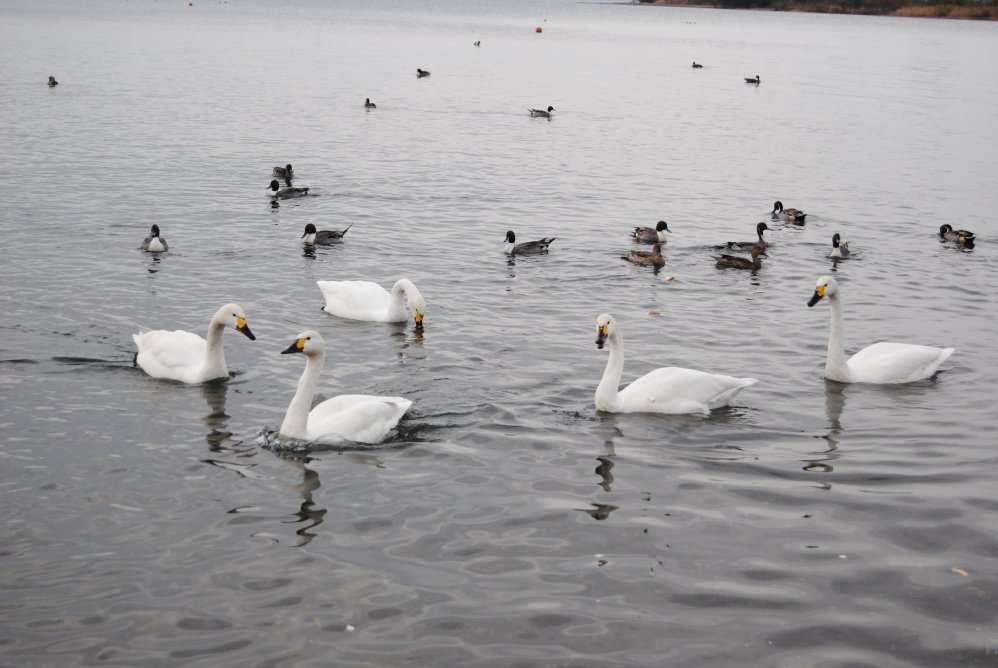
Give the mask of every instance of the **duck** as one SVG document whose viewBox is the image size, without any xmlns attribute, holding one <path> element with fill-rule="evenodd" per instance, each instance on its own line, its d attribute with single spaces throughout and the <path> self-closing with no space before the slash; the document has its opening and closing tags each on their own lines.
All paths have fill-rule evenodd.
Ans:
<svg viewBox="0 0 998 668">
<path fill-rule="evenodd" d="M 271 181 L 270 186 L 266 189 L 272 191 L 271 196 L 272 197 L 280 199 L 295 198 L 307 195 L 309 191 L 309 187 L 294 187 L 288 186 L 282 189 L 280 188 L 280 184 L 276 179 Z"/>
<path fill-rule="evenodd" d="M 732 268 L 754 270 L 758 270 L 762 268 L 762 263 L 759 255 L 764 252 L 764 249 L 757 245 L 753 245 L 750 250 L 751 254 L 751 259 L 743 257 L 724 254 L 717 256 L 712 256 L 716 261 L 717 268 Z"/>
<path fill-rule="evenodd" d="M 969 246 L 973 246 L 975 239 L 974 233 L 966 230 L 954 230 L 950 224 L 945 224 L 940 227 L 939 235 L 942 239 L 956 242 L 960 245 Z"/>
<path fill-rule="evenodd" d="M 366 281 L 318 281 L 317 284 L 325 299 L 323 310 L 332 315 L 354 320 L 384 322 L 403 322 L 407 320 L 405 301 L 415 323 L 415 329 L 420 332 L 423 328 L 426 303 L 420 292 L 410 280 L 403 278 L 396 281 L 390 292 L 377 283 Z"/>
<path fill-rule="evenodd" d="M 875 343 L 859 351 L 847 359 L 844 348 L 841 291 L 835 279 L 829 276 L 822 276 L 817 280 L 815 290 L 807 305 L 811 308 L 826 296 L 831 304 L 831 318 L 825 370 L 824 376 L 831 380 L 848 383 L 902 384 L 929 378 L 935 374 L 939 368 L 954 352 L 955 348 L 942 348 L 903 343 L 885 342 Z"/>
<path fill-rule="evenodd" d="M 505 239 L 506 243 L 503 251 L 508 255 L 518 255 L 546 253 L 550 244 L 556 239 L 555 237 L 545 238 L 535 241 L 524 242 L 519 244 L 515 244 L 515 233 L 511 230 L 506 233 Z"/>
<path fill-rule="evenodd" d="M 761 222 L 756 225 L 757 240 L 740 242 L 730 241 L 723 246 L 717 248 L 726 248 L 734 250 L 748 250 L 754 246 L 758 246 L 765 250 L 768 246 L 768 242 L 764 240 L 763 235 L 764 231 L 772 229 L 764 222 Z"/>
<path fill-rule="evenodd" d="M 848 246 L 848 242 L 840 242 L 840 233 L 834 233 L 832 239 L 832 249 L 828 257 L 837 258 L 844 258 L 849 257 L 850 253 Z"/>
<path fill-rule="evenodd" d="M 376 104 L 371 101 L 369 97 L 365 99 L 364 107 L 369 109 L 376 108 Z"/>
<path fill-rule="evenodd" d="M 699 64 L 694 61 L 693 60 L 692 68 L 696 69 L 703 68 L 703 64 Z"/>
<path fill-rule="evenodd" d="M 659 220 L 655 228 L 645 227 L 635 227 L 632 233 L 632 237 L 635 241 L 645 243 L 654 243 L 667 244 L 667 238 L 664 232 L 671 232 L 665 220 Z"/>
<path fill-rule="evenodd" d="M 600 411 L 618 413 L 708 414 L 712 410 L 726 405 L 742 390 L 759 382 L 756 378 L 746 377 L 742 378 L 685 368 L 673 367 L 658 368 L 634 380 L 623 390 L 618 391 L 623 368 L 623 342 L 620 328 L 610 314 L 604 313 L 596 318 L 597 332 L 596 346 L 599 350 L 609 343 L 609 357 L 604 373 L 595 393 L 595 408 Z"/>
<path fill-rule="evenodd" d="M 59 83 L 55 78 L 55 77 L 50 75 L 48 78 L 48 85 L 49 87 L 53 87 L 59 85 Z"/>
<path fill-rule="evenodd" d="M 661 253 L 661 248 L 662 244 L 656 242 L 653 246 L 651 251 L 629 251 L 628 255 L 620 257 L 628 261 L 642 266 L 651 265 L 659 268 L 665 264 L 665 259 Z"/>
<path fill-rule="evenodd" d="M 153 224 L 149 235 L 145 237 L 140 247 L 141 250 L 152 252 L 166 252 L 169 248 L 167 242 L 160 235 L 160 230 L 157 224 Z"/>
<path fill-rule="evenodd" d="M 420 78 L 430 76 L 430 72 L 417 68 L 417 78 Z"/>
<path fill-rule="evenodd" d="M 551 118 L 551 113 L 555 110 L 552 106 L 548 106 L 546 110 L 529 108 L 528 111 L 531 117 L 536 117 Z"/>
<path fill-rule="evenodd" d="M 249 328 L 244 311 L 238 304 L 228 303 L 219 308 L 212 317 L 208 327 L 207 340 L 191 332 L 179 330 L 175 331 L 157 330 L 132 335 L 138 350 L 133 362 L 151 377 L 174 380 L 189 384 L 197 384 L 220 378 L 228 378 L 228 370 L 225 362 L 222 338 L 225 327 L 231 327 L 252 340 L 256 338 Z"/>
<path fill-rule="evenodd" d="M 744 79 L 746 83 L 751 84 L 759 84 L 761 83 L 761 79 L 759 75 L 757 75 L 753 78 L 746 78 Z"/>
<path fill-rule="evenodd" d="M 771 216 L 775 219 L 781 219 L 785 221 L 797 224 L 804 224 L 805 218 L 807 214 L 802 211 L 795 208 L 790 208 L 784 209 L 782 202 L 776 200 Z"/>
<path fill-rule="evenodd" d="M 366 395 L 341 395 L 330 398 L 311 408 L 313 399 L 324 364 L 325 344 L 320 334 L 312 329 L 300 333 L 295 340 L 282 354 L 302 354 L 306 356 L 306 364 L 279 431 L 283 437 L 327 445 L 337 445 L 348 442 L 374 444 L 382 442 L 396 425 L 412 404 L 411 400 L 401 397 Z"/>
<path fill-rule="evenodd" d="M 480 40 L 476 41 L 474 43 L 475 48 L 476 47 L 480 47 L 480 45 L 481 43 Z"/>
<path fill-rule="evenodd" d="M 279 166 L 275 166 L 272 171 L 272 176 L 280 178 L 289 179 L 293 179 L 294 177 L 293 169 L 291 164 L 287 164 L 287 165 L 283 167 Z"/>
<path fill-rule="evenodd" d="M 305 226 L 304 234 L 302 235 L 303 243 L 307 244 L 322 245 L 330 245 L 342 242 L 345 233 L 352 227 L 352 223 L 345 229 L 341 231 L 326 230 L 318 231 L 314 224 L 310 223 Z"/>
</svg>

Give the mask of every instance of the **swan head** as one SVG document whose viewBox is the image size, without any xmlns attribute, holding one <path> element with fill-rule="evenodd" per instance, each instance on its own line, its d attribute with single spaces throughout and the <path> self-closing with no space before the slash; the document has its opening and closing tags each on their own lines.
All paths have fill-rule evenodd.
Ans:
<svg viewBox="0 0 998 668">
<path fill-rule="evenodd" d="M 255 336 L 249 328 L 245 314 L 242 308 L 238 304 L 230 303 L 221 307 L 216 313 L 211 322 L 227 326 L 237 330 L 251 340 L 255 340 Z"/>
<path fill-rule="evenodd" d="M 157 224 L 153 224 L 151 228 L 150 235 L 150 236 L 155 237 L 159 237 L 160 235 L 160 230 Z"/>
<path fill-rule="evenodd" d="M 776 201 L 774 204 L 773 213 L 781 213 L 783 210 L 783 205 L 781 201 Z"/>
<path fill-rule="evenodd" d="M 597 317 L 596 321 L 597 329 L 597 338 L 595 342 L 598 349 L 603 349 L 604 345 L 611 334 L 614 321 L 610 315 L 604 313 Z"/>
<path fill-rule="evenodd" d="M 659 220 L 657 224 L 655 229 L 660 232 L 663 231 L 667 231 L 671 232 L 668 227 L 667 222 L 663 220 Z"/>
<path fill-rule="evenodd" d="M 313 330 L 306 330 L 299 334 L 291 345 L 287 349 L 283 350 L 281 354 L 289 354 L 300 353 L 310 357 L 316 355 L 323 353 L 325 348 L 324 341 L 319 333 Z"/>
<path fill-rule="evenodd" d="M 506 242 L 511 243 L 515 243 L 515 236 L 514 231 L 510 230 L 506 232 L 505 240 Z"/>
<path fill-rule="evenodd" d="M 422 331 L 424 327 L 423 323 L 426 310 L 426 302 L 422 295 L 412 282 L 406 279 L 399 279 L 398 283 L 405 293 L 409 309 L 413 314 L 416 331 Z"/>
<path fill-rule="evenodd" d="M 266 189 L 276 192 L 280 189 L 280 184 L 278 180 L 274 179 L 275 180 L 272 180 L 268 188 Z"/>
<path fill-rule="evenodd" d="M 831 299 L 837 295 L 838 285 L 834 278 L 827 276 L 823 276 L 817 280 L 815 290 L 807 304 L 811 308 L 823 298 L 827 296 Z"/>
</svg>

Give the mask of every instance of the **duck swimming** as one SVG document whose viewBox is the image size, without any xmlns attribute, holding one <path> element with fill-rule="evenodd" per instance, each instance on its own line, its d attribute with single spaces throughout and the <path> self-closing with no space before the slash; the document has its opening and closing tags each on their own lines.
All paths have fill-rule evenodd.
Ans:
<svg viewBox="0 0 998 668">
<path fill-rule="evenodd" d="M 279 178 L 288 179 L 293 179 L 294 177 L 293 169 L 291 164 L 287 164 L 285 167 L 275 166 L 272 171 L 272 175 Z"/>
<path fill-rule="evenodd" d="M 430 72 L 417 68 L 417 78 L 420 78 L 430 76 Z"/>
<path fill-rule="evenodd" d="M 665 259 L 661 253 L 661 248 L 662 244 L 657 243 L 653 246 L 651 251 L 629 251 L 628 255 L 620 257 L 628 261 L 642 266 L 651 265 L 659 268 L 665 264 Z"/>
<path fill-rule="evenodd" d="M 753 78 L 745 78 L 745 82 L 749 84 L 759 84 L 761 83 L 761 79 L 759 75 L 757 75 Z"/>
<path fill-rule="evenodd" d="M 848 246 L 848 242 L 840 242 L 840 233 L 834 233 L 832 239 L 832 249 L 828 257 L 837 258 L 844 258 L 849 257 L 850 253 Z"/>
<path fill-rule="evenodd" d="M 160 237 L 160 230 L 157 224 L 153 224 L 149 235 L 145 237 L 140 247 L 141 250 L 152 252 L 165 252 L 169 248 L 166 240 Z"/>
<path fill-rule="evenodd" d="M 304 233 L 302 236 L 303 243 L 313 245 L 329 245 L 341 243 L 345 234 L 352 226 L 352 223 L 345 229 L 341 231 L 323 230 L 318 232 L 314 224 L 310 223 L 306 225 Z"/>
<path fill-rule="evenodd" d="M 364 104 L 365 108 L 376 108 L 376 104 L 371 101 L 370 98 L 366 98 Z"/>
<path fill-rule="evenodd" d="M 328 445 L 336 445 L 346 442 L 355 442 L 372 444 L 382 442 L 396 425 L 412 404 L 411 400 L 401 397 L 366 395 L 340 395 L 326 400 L 312 408 L 311 406 L 324 363 L 325 344 L 319 332 L 307 330 L 298 335 L 295 341 L 281 354 L 305 354 L 306 365 L 280 428 L 280 436 Z"/>
<path fill-rule="evenodd" d="M 55 77 L 50 75 L 48 78 L 48 85 L 49 87 L 53 87 L 59 85 L 59 83 L 55 78 Z"/>
<path fill-rule="evenodd" d="M 964 230 L 954 230 L 950 224 L 945 224 L 940 227 L 939 235 L 943 240 L 954 241 L 961 245 L 969 247 L 973 246 L 975 239 L 974 233 Z"/>
<path fill-rule="evenodd" d="M 666 221 L 660 219 L 655 228 L 645 227 L 635 227 L 632 233 L 632 237 L 635 241 L 643 243 L 659 243 L 663 244 L 667 243 L 667 238 L 664 232 L 670 232 Z"/>
<path fill-rule="evenodd" d="M 768 243 L 764 240 L 763 235 L 764 231 L 772 229 L 764 222 L 759 222 L 756 227 L 757 235 L 757 240 L 740 242 L 729 241 L 723 246 L 717 248 L 728 248 L 734 250 L 747 250 L 754 246 L 758 246 L 764 249 L 768 248 Z"/>
<path fill-rule="evenodd" d="M 240 332 L 252 341 L 256 338 L 250 330 L 244 312 L 239 305 L 230 303 L 219 308 L 213 316 L 208 327 L 207 340 L 193 333 L 179 330 L 175 331 L 158 330 L 132 335 L 138 351 L 135 357 L 135 364 L 152 377 L 175 380 L 190 384 L 196 384 L 220 378 L 229 378 L 222 343 L 222 335 L 225 328 L 230 327 Z"/>
<path fill-rule="evenodd" d="M 693 60 L 692 68 L 696 69 L 700 68 L 704 68 L 702 64 L 699 64 L 694 61 Z"/>
<path fill-rule="evenodd" d="M 625 388 L 618 391 L 623 368 L 623 343 L 619 326 L 609 314 L 603 313 L 596 319 L 597 329 L 596 347 L 601 349 L 608 343 L 610 350 L 609 357 L 603 376 L 595 393 L 595 406 L 597 410 L 616 413 L 629 413 L 633 412 L 679 414 L 707 414 L 713 409 L 727 405 L 740 391 L 758 382 L 756 378 L 739 378 L 691 369 L 674 367 L 658 368 L 638 378 Z"/>
<path fill-rule="evenodd" d="M 719 268 L 731 268 L 753 270 L 758 270 L 762 268 L 762 263 L 759 256 L 765 250 L 756 244 L 751 247 L 751 260 L 747 258 L 739 256 L 727 255 L 711 256 L 717 261 L 715 265 Z"/>
<path fill-rule="evenodd" d="M 280 187 L 280 183 L 276 180 L 272 180 L 267 190 L 272 191 L 271 196 L 272 197 L 280 199 L 295 198 L 307 195 L 309 191 L 309 187 L 293 187 L 289 186 L 282 189 Z"/>
<path fill-rule="evenodd" d="M 515 236 L 514 232 L 510 230 L 506 234 L 505 238 L 506 244 L 504 248 L 504 252 L 509 255 L 539 254 L 548 252 L 548 247 L 556 238 L 545 238 L 535 241 L 524 242 L 519 244 L 515 244 Z"/>
<path fill-rule="evenodd" d="M 784 209 L 782 202 L 776 200 L 772 213 L 773 219 L 781 219 L 787 222 L 798 224 L 804 224 L 805 218 L 807 214 L 795 208 Z"/>
<path fill-rule="evenodd" d="M 539 109 L 527 109 L 531 117 L 536 117 L 551 118 L 551 113 L 555 110 L 553 106 L 549 106 L 547 110 Z"/>
<path fill-rule="evenodd" d="M 402 278 L 395 282 L 390 292 L 378 284 L 370 281 L 318 281 L 317 284 L 324 296 L 325 304 L 323 310 L 333 315 L 353 320 L 387 322 L 404 322 L 407 318 L 404 298 L 418 331 L 423 329 L 423 325 L 426 303 L 420 292 L 410 280 Z"/>
<path fill-rule="evenodd" d="M 931 377 L 954 352 L 954 348 L 939 348 L 905 343 L 879 342 L 864 348 L 847 359 L 844 350 L 843 322 L 840 289 L 835 279 L 829 276 L 823 276 L 817 280 L 815 291 L 806 305 L 812 307 L 827 296 L 832 308 L 825 371 L 824 376 L 831 380 L 847 383 L 866 383 L 889 384 L 907 383 Z"/>
</svg>

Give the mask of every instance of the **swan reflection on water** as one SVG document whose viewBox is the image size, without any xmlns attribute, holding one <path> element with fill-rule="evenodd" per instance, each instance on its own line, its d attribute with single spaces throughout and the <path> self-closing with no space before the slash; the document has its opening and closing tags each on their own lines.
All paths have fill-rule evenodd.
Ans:
<svg viewBox="0 0 998 668">
<path fill-rule="evenodd" d="M 208 406 L 208 413 L 201 419 L 209 430 L 205 438 L 209 446 L 210 451 L 217 452 L 228 449 L 223 446 L 233 434 L 227 430 L 230 417 L 226 412 L 226 405 L 228 386 L 227 379 L 219 379 L 202 384 L 199 389 L 201 394 Z"/>
<path fill-rule="evenodd" d="M 298 540 L 295 546 L 300 547 L 308 544 L 317 534 L 311 531 L 323 523 L 327 509 L 316 506 L 313 497 L 313 492 L 320 487 L 321 483 L 318 472 L 306 466 L 314 460 L 307 456 L 280 453 L 279 457 L 301 471 L 302 477 L 301 481 L 290 488 L 301 496 L 302 501 L 297 511 L 293 513 L 295 518 L 284 523 L 300 524 L 304 525 L 295 530 Z"/>
<path fill-rule="evenodd" d="M 841 418 L 846 402 L 845 392 L 846 384 L 830 380 L 825 378 L 825 409 L 828 420 L 828 433 L 823 437 L 828 447 L 820 452 L 812 453 L 812 457 L 802 460 L 804 462 L 803 471 L 817 471 L 823 473 L 831 473 L 834 469 L 831 463 L 841 457 L 838 448 L 839 441 L 838 437 L 842 431 Z M 826 483 L 823 488 L 830 489 L 831 485 Z"/>
</svg>

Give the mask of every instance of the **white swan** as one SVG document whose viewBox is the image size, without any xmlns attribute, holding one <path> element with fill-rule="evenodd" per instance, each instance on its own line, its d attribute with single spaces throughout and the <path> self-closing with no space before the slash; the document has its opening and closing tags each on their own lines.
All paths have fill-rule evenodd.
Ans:
<svg viewBox="0 0 998 668">
<path fill-rule="evenodd" d="M 939 348 L 919 345 L 889 342 L 879 342 L 864 348 L 847 359 L 845 355 L 843 337 L 842 308 L 837 281 L 829 276 L 823 276 L 817 280 L 815 291 L 808 303 L 810 308 L 827 296 L 832 307 L 825 373 L 825 378 L 846 383 L 858 382 L 888 384 L 905 383 L 931 377 L 937 370 L 954 352 L 954 348 Z"/>
<path fill-rule="evenodd" d="M 411 400 L 401 397 L 362 395 L 342 395 L 331 398 L 310 409 L 324 362 L 325 343 L 317 332 L 309 330 L 301 333 L 296 339 L 282 354 L 300 353 L 306 355 L 306 366 L 280 429 L 280 434 L 285 437 L 331 445 L 347 442 L 380 443 L 396 425 L 412 404 Z"/>
<path fill-rule="evenodd" d="M 158 330 L 132 335 L 138 350 L 134 362 L 151 377 L 177 380 L 185 383 L 196 384 L 219 378 L 228 378 L 222 343 L 223 330 L 227 325 L 241 332 L 251 340 L 256 340 L 247 323 L 245 315 L 240 305 L 230 303 L 219 308 L 210 321 L 206 340 L 193 333 L 180 330 L 174 331 Z"/>
<path fill-rule="evenodd" d="M 422 329 L 426 305 L 424 298 L 414 284 L 407 279 L 399 279 L 393 286 L 391 292 L 376 283 L 367 281 L 318 281 L 317 284 L 325 298 L 324 310 L 333 315 L 356 320 L 386 322 L 403 322 L 407 319 L 403 296 L 407 302 L 417 329 Z"/>
<path fill-rule="evenodd" d="M 598 335 L 595 343 L 600 350 L 608 341 L 610 350 L 607 366 L 595 394 L 596 410 L 621 413 L 634 412 L 645 412 L 679 414 L 701 413 L 705 415 L 712 409 L 727 405 L 741 390 L 758 382 L 756 378 L 739 378 L 684 368 L 670 367 L 656 369 L 635 380 L 622 391 L 618 391 L 623 365 L 623 343 L 619 327 L 609 314 L 602 314 L 596 320 Z"/>
</svg>

